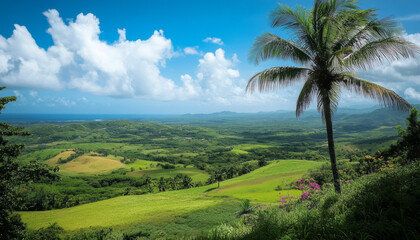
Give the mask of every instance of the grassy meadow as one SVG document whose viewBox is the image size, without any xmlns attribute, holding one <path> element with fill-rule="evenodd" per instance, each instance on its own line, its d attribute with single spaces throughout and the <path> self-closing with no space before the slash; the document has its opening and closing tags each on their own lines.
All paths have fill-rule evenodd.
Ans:
<svg viewBox="0 0 420 240">
<path fill-rule="evenodd" d="M 66 230 L 75 230 L 88 227 L 110 226 L 124 229 L 134 225 L 138 225 L 142 223 L 155 224 L 169 223 L 178 217 L 183 216 L 187 218 L 189 213 L 194 213 L 222 205 L 231 205 L 238 204 L 238 199 L 251 199 L 255 204 L 276 205 L 280 195 L 275 189 L 279 184 L 286 189 L 288 184 L 296 180 L 308 170 L 320 166 L 321 162 L 298 160 L 277 160 L 248 174 L 232 179 L 221 182 L 221 188 L 217 190 L 217 184 L 183 190 L 135 196 L 124 196 L 70 208 L 38 212 L 19 212 L 24 222 L 31 228 L 35 229 L 47 226 L 55 222 Z M 298 195 L 301 191 L 291 190 L 282 190 L 281 195 Z M 206 218 L 199 220 L 205 222 Z"/>
<path fill-rule="evenodd" d="M 152 178 L 158 178 L 163 177 L 165 178 L 174 177 L 178 174 L 181 174 L 189 176 L 192 178 L 193 182 L 204 182 L 208 179 L 209 175 L 209 174 L 202 170 L 196 168 L 192 166 L 182 167 L 183 166 L 172 169 L 152 168 L 150 169 L 135 171 L 126 174 L 129 176 L 135 176 L 140 177 L 145 176 L 149 176 Z M 127 166 L 128 168 L 131 164 Z"/>
</svg>

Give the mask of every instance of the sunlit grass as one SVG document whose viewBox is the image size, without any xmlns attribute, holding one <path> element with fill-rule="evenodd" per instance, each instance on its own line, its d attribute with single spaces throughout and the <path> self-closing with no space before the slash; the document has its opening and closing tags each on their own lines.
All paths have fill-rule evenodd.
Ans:
<svg viewBox="0 0 420 240">
<path fill-rule="evenodd" d="M 59 166 L 59 172 L 65 175 L 75 175 L 96 174 L 107 173 L 113 170 L 124 167 L 126 165 L 119 161 L 119 157 L 113 156 L 111 155 L 107 157 L 97 156 L 90 154 L 86 154 L 76 158 L 66 163 L 59 164 L 59 158 L 64 160 L 76 152 L 73 151 L 65 151 L 60 153 L 46 162 L 48 164 L 51 166 Z"/>
<path fill-rule="evenodd" d="M 144 169 L 149 168 L 155 168 L 156 166 L 159 162 L 143 160 L 136 160 L 134 161 L 136 162 L 127 164 L 123 167 L 126 169 L 131 170 L 131 168 L 134 168 L 134 170 Z"/>
<path fill-rule="evenodd" d="M 178 216 L 186 216 L 190 213 L 211 207 L 224 202 L 239 199 L 251 199 L 254 203 L 274 205 L 280 196 L 278 191 L 274 191 L 277 185 L 285 186 L 298 179 L 305 171 L 320 166 L 321 162 L 297 160 L 279 160 L 252 172 L 233 179 L 222 181 L 220 189 L 216 189 L 217 184 L 183 190 L 134 196 L 125 196 L 65 209 L 34 212 L 20 212 L 23 220 L 31 228 L 38 228 L 47 226 L 52 223 L 56 222 L 66 230 L 74 230 L 91 226 L 115 226 L 121 228 L 128 228 L 133 225 L 144 223 L 160 224 L 173 221 Z M 298 195 L 297 191 L 293 190 L 282 194 Z"/>
<path fill-rule="evenodd" d="M 238 145 L 234 145 L 233 147 L 234 149 L 246 151 L 247 150 L 261 148 L 268 148 L 273 147 L 269 145 L 255 144 L 240 144 Z"/>
<path fill-rule="evenodd" d="M 198 168 L 190 167 L 185 168 L 183 167 L 179 167 L 177 168 L 171 169 L 167 169 L 157 168 L 141 170 L 128 173 L 129 176 L 135 176 L 140 177 L 146 175 L 150 176 L 152 178 L 158 178 L 163 177 L 165 178 L 174 177 L 178 174 L 182 174 L 190 176 L 193 180 L 193 182 L 200 182 L 204 183 L 208 178 L 209 174 L 202 170 L 196 169 Z"/>
<path fill-rule="evenodd" d="M 230 151 L 236 154 L 248 154 L 248 152 L 243 150 L 237 149 L 233 149 Z"/>
</svg>

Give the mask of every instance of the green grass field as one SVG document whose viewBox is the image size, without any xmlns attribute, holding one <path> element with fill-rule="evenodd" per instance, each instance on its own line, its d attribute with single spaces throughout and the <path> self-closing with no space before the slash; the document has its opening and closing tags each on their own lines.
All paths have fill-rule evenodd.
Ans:
<svg viewBox="0 0 420 240">
<path fill-rule="evenodd" d="M 126 173 L 130 176 L 135 176 L 140 177 L 146 175 L 150 176 L 152 178 L 158 178 L 163 177 L 165 178 L 174 177 L 178 174 L 182 174 L 190 176 L 192 178 L 193 182 L 200 182 L 204 183 L 208 178 L 209 174 L 202 170 L 190 166 L 186 168 L 185 168 L 181 166 L 173 169 L 166 169 L 158 168 L 148 169 Z M 128 165 L 129 166 L 132 164 Z"/>
<path fill-rule="evenodd" d="M 17 158 L 21 161 L 27 162 L 33 160 L 38 160 L 42 161 L 50 159 L 64 151 L 66 150 L 64 149 L 58 149 L 53 148 L 49 149 L 45 149 L 32 152 L 28 154 L 23 154 Z"/>
<path fill-rule="evenodd" d="M 67 163 L 59 165 L 60 169 L 60 172 L 67 174 L 100 174 L 107 173 L 113 170 L 126 166 L 119 161 L 104 157 L 94 156 L 89 156 L 83 155 Z"/>
<path fill-rule="evenodd" d="M 167 178 L 174 177 L 178 174 L 182 174 L 190 176 L 194 183 L 200 182 L 204 183 L 208 179 L 209 175 L 207 172 L 198 169 L 192 166 L 188 166 L 187 168 L 180 164 L 176 165 L 176 169 L 163 169 L 156 166 L 160 162 L 143 160 L 137 160 L 133 163 L 126 164 L 120 163 L 123 157 L 111 155 L 105 156 L 95 156 L 98 154 L 93 152 L 85 154 L 66 163 L 62 164 L 57 163 L 59 159 L 66 159 L 75 152 L 71 150 L 67 151 L 63 151 L 45 162 L 51 166 L 59 166 L 61 175 L 74 176 L 98 174 L 105 174 L 117 169 L 122 168 L 126 169 L 130 171 L 134 168 L 134 171 L 128 173 L 129 176 L 140 177 L 147 175 L 155 179 L 162 177 Z"/>
<path fill-rule="evenodd" d="M 143 160 L 137 160 L 133 163 L 127 164 L 123 167 L 126 169 L 131 170 L 131 168 L 135 168 L 133 169 L 138 170 L 141 168 L 141 169 L 152 168 L 156 167 L 156 166 L 159 162 Z"/>
<path fill-rule="evenodd" d="M 297 196 L 302 192 L 295 190 L 288 190 L 288 185 L 301 177 L 306 172 L 311 169 L 318 167 L 322 165 L 320 162 L 297 160 L 281 160 L 272 163 L 265 167 L 257 169 L 250 173 L 221 183 L 221 188 L 214 190 L 209 193 L 210 196 L 218 196 L 231 197 L 239 199 L 248 199 L 254 202 L 265 204 L 274 204 L 280 197 L 280 195 L 292 195 Z M 275 190 L 276 186 L 281 186 L 283 190 L 280 192 Z"/>
<path fill-rule="evenodd" d="M 107 157 L 95 156 L 90 154 L 86 154 L 76 158 L 66 163 L 60 164 L 58 163 L 59 159 L 66 159 L 76 152 L 69 150 L 71 151 L 65 151 L 58 154 L 54 157 L 48 160 L 47 163 L 51 166 L 57 166 L 60 168 L 59 172 L 65 175 L 72 175 L 99 174 L 108 173 L 110 171 L 127 166 L 119 161 L 120 157 L 110 155 Z"/>
<path fill-rule="evenodd" d="M 233 149 L 230 151 L 236 154 L 248 154 L 248 152 L 243 150 L 237 149 Z"/>
<path fill-rule="evenodd" d="M 246 151 L 247 150 L 261 148 L 266 148 L 273 147 L 269 145 L 253 144 L 241 144 L 233 146 L 234 149 Z"/>
<path fill-rule="evenodd" d="M 124 229 L 144 224 L 168 224 L 182 216 L 187 219 L 190 214 L 213 209 L 218 205 L 233 204 L 239 199 L 251 199 L 254 203 L 271 205 L 276 204 L 280 196 L 278 191 L 274 190 L 277 185 L 285 186 L 296 180 L 306 171 L 320 166 L 323 162 L 318 162 L 299 160 L 279 160 L 245 175 L 221 182 L 221 188 L 215 190 L 216 184 L 190 189 L 143 195 L 124 196 L 65 209 L 31 212 L 20 212 L 23 221 L 31 228 L 37 229 L 56 222 L 66 230 L 75 230 L 92 226 L 111 226 Z M 295 190 L 285 190 L 280 194 L 285 195 L 300 194 Z M 206 221 L 206 218 L 198 218 L 193 221 Z M 219 224 L 219 220 L 214 222 L 215 226 Z"/>
</svg>

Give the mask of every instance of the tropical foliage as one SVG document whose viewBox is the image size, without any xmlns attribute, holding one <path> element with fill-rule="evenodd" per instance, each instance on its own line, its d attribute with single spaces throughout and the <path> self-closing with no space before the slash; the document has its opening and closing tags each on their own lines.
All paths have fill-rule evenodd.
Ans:
<svg viewBox="0 0 420 240">
<path fill-rule="evenodd" d="M 389 18 L 379 19 L 374 9 L 360 10 L 357 5 L 357 1 L 343 0 L 315 0 L 313 8 L 309 9 L 299 6 L 294 9 L 282 4 L 271 13 L 272 27 L 278 27 L 291 33 L 291 41 L 270 33 L 264 33 L 256 39 L 250 54 L 250 59 L 257 64 L 262 61 L 273 58 L 282 59 L 291 59 L 303 67 L 286 66 L 267 69 L 253 76 L 249 81 L 246 89 L 251 92 L 255 90 L 263 91 L 291 85 L 299 80 L 303 80 L 304 84 L 297 100 L 296 109 L 296 116 L 300 116 L 316 97 L 317 108 L 326 124 L 330 157 L 336 191 L 341 192 L 333 137 L 332 116 L 338 105 L 341 90 L 346 89 L 370 98 L 376 99 L 382 105 L 402 110 L 407 110 L 411 108 L 410 104 L 394 92 L 369 81 L 359 78 L 354 71 L 358 69 L 367 69 L 384 62 L 403 58 L 414 57 L 419 48 L 414 44 L 401 37 L 401 30 L 396 23 Z"/>
<path fill-rule="evenodd" d="M 392 144 L 389 148 L 384 151 L 385 152 L 378 155 L 383 155 L 387 158 L 392 157 L 396 157 L 400 156 L 401 160 L 404 161 L 403 164 L 412 162 L 420 160 L 420 119 L 419 121 L 420 116 L 418 108 L 413 108 L 410 112 L 406 125 L 407 125 L 407 129 L 403 129 L 400 125 L 396 127 L 400 136 L 400 137 L 396 144 Z"/>
<path fill-rule="evenodd" d="M 259 212 L 256 221 L 236 225 L 223 225 L 210 231 L 207 236 L 203 236 L 195 239 L 262 239 L 399 239 L 416 239 L 420 233 L 419 228 L 418 213 L 420 192 L 417 185 L 420 180 L 420 167 L 418 163 L 414 163 L 402 168 L 364 176 L 349 184 L 344 184 L 342 195 L 337 194 L 332 187 L 314 195 L 310 201 L 300 201 L 287 207 L 274 207 Z"/>
</svg>

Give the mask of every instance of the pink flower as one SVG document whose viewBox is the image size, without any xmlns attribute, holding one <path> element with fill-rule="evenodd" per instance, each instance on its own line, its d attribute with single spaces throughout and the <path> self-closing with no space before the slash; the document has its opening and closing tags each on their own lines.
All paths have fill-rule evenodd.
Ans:
<svg viewBox="0 0 420 240">
<path fill-rule="evenodd" d="M 284 199 L 288 198 L 285 196 L 280 197 L 283 199 Z"/>
<path fill-rule="evenodd" d="M 280 204 L 281 207 L 285 206 L 283 205 L 285 204 Z"/>
</svg>

